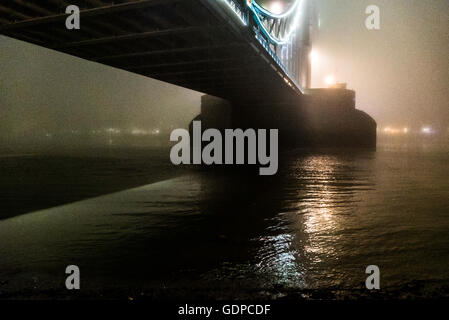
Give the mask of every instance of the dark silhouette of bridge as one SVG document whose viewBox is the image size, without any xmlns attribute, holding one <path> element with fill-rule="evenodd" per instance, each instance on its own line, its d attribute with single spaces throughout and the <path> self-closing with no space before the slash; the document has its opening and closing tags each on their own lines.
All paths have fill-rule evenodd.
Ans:
<svg viewBox="0 0 449 320">
<path fill-rule="evenodd" d="M 253 0 L 123 0 L 111 2 L 104 0 L 67 1 L 63 0 L 42 0 L 37 3 L 23 0 L 11 0 L 0 3 L 0 30 L 1 34 L 86 59 L 153 78 L 229 100 L 274 101 L 293 99 L 301 94 L 310 84 L 310 72 L 309 61 L 311 20 L 310 9 L 306 0 L 296 0 L 281 14 L 272 13 Z M 80 8 L 81 26 L 80 30 L 68 30 L 64 24 L 69 14 L 65 13 L 66 7 L 73 4 Z"/>
</svg>

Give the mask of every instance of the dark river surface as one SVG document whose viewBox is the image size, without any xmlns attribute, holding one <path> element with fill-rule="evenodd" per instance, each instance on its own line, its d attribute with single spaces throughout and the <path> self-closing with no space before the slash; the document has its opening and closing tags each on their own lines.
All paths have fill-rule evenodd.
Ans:
<svg viewBox="0 0 449 320">
<path fill-rule="evenodd" d="M 380 144 L 377 151 L 331 150 L 293 150 L 280 154 L 280 169 L 275 177 L 259 177 L 241 170 L 204 170 L 196 168 L 174 168 L 168 161 L 169 150 L 120 148 L 81 153 L 49 155 L 44 153 L 4 154 L 0 157 L 1 172 L 0 243 L 0 298 L 98 298 L 137 297 L 190 299 L 201 298 L 356 298 L 360 297 L 393 298 L 421 297 L 430 298 L 449 296 L 449 151 L 438 144 L 419 143 L 413 144 L 398 141 Z M 81 269 L 81 290 L 76 292 L 65 290 L 65 267 L 76 264 Z M 378 265 L 381 272 L 381 290 L 374 293 L 365 288 L 367 265 Z"/>
</svg>

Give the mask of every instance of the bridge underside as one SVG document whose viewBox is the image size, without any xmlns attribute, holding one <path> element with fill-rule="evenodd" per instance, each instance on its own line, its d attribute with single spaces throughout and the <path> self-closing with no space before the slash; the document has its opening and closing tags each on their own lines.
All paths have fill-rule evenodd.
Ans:
<svg viewBox="0 0 449 320">
<path fill-rule="evenodd" d="M 37 3 L 23 0 L 11 0 L 0 3 L 0 33 L 8 36 L 89 60 L 230 100 L 273 101 L 296 99 L 300 93 L 297 88 L 288 83 L 287 76 L 254 37 L 248 28 L 238 20 L 231 10 L 226 10 L 225 2 L 214 0 L 166 0 L 116 1 L 112 4 L 105 0 L 66 1 L 60 0 L 42 0 Z M 65 23 L 67 16 L 64 9 L 71 4 L 77 4 L 81 10 L 81 30 L 66 30 Z"/>
</svg>

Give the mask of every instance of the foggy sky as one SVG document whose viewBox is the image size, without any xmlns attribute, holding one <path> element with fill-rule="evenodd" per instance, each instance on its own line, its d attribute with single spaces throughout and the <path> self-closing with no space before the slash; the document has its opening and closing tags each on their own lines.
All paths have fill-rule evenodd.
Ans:
<svg viewBox="0 0 449 320">
<path fill-rule="evenodd" d="M 0 132 L 15 135 L 28 135 L 34 132 L 46 131 L 51 132 L 63 128 L 69 130 L 87 130 L 109 128 L 130 129 L 135 128 L 143 130 L 159 129 L 165 131 L 175 128 L 187 127 L 189 123 L 200 111 L 200 93 L 99 64 L 77 58 L 16 40 L 0 36 Z"/>
<path fill-rule="evenodd" d="M 313 86 L 323 86 L 326 74 L 334 74 L 337 80 L 348 83 L 349 88 L 357 90 L 357 107 L 373 116 L 380 126 L 387 125 L 415 126 L 439 124 L 446 127 L 449 123 L 449 0 L 317 0 L 321 18 L 321 27 L 319 37 L 314 45 L 318 58 L 313 71 Z M 109 67 L 86 61 L 5 37 L 0 37 L 0 133 L 5 134 L 25 134 L 37 129 L 52 131 L 59 128 L 88 129 L 105 127 L 138 128 L 158 128 L 166 131 L 171 127 L 185 127 L 192 118 L 199 113 L 200 94 L 195 92 Z M 370 31 L 365 28 L 365 7 L 371 4 L 377 4 L 381 10 L 381 31 Z"/>
<path fill-rule="evenodd" d="M 318 54 L 318 62 L 313 73 L 313 86 L 323 86 L 326 74 L 334 74 L 337 81 L 347 82 L 349 87 L 357 91 L 357 106 L 374 117 L 380 125 L 415 126 L 441 124 L 445 129 L 449 123 L 449 0 L 317 0 L 321 18 L 321 30 L 314 46 Z M 377 31 L 368 31 L 365 26 L 365 8 L 372 3 L 380 7 L 381 29 Z"/>
</svg>

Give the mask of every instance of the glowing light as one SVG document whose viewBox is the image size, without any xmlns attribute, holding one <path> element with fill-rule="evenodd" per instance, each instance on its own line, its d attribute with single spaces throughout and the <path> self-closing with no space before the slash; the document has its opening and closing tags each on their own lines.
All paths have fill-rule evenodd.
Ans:
<svg viewBox="0 0 449 320">
<path fill-rule="evenodd" d="M 255 1 L 247 2 L 250 7 L 255 14 L 255 18 L 257 23 L 261 28 L 263 33 L 269 38 L 272 43 L 279 45 L 286 44 L 289 40 L 294 31 L 298 28 L 299 24 L 299 19 L 301 11 L 299 5 L 301 1 L 297 0 L 289 9 L 282 13 L 278 14 L 269 10 L 274 10 L 274 9 L 267 10 L 260 5 Z M 290 26 L 287 32 L 284 33 L 284 36 L 277 38 L 273 35 L 272 30 L 268 30 L 262 21 L 262 15 L 270 19 L 279 20 L 288 18 L 291 14 L 294 14 L 293 18 L 290 18 Z M 277 5 L 271 4 L 275 6 L 275 10 Z M 281 7 L 282 5 L 280 2 L 279 4 Z"/>
<path fill-rule="evenodd" d="M 110 134 L 120 134 L 121 132 L 121 130 L 116 128 L 108 128 L 106 131 Z"/>
<path fill-rule="evenodd" d="M 284 9 L 282 3 L 278 1 L 271 3 L 269 11 L 275 14 L 280 14 L 282 13 Z"/>
<path fill-rule="evenodd" d="M 397 133 L 402 132 L 398 129 L 394 128 L 386 127 L 384 130 L 385 133 L 390 134 L 399 134 Z"/>
<path fill-rule="evenodd" d="M 310 58 L 312 62 L 313 63 L 317 63 L 319 59 L 319 56 L 317 52 L 315 51 L 317 50 L 311 50 L 310 54 Z"/>
<path fill-rule="evenodd" d="M 147 135 L 148 133 L 147 131 L 140 129 L 133 129 L 131 132 L 132 135 Z"/>
<path fill-rule="evenodd" d="M 423 127 L 421 130 L 422 133 L 425 134 L 432 134 L 434 131 L 433 132 L 432 128 L 428 127 Z"/>
<path fill-rule="evenodd" d="M 327 86 L 331 86 L 335 84 L 336 83 L 335 78 L 333 75 L 329 75 L 325 78 L 325 82 Z"/>
<path fill-rule="evenodd" d="M 247 26 L 247 22 L 246 22 L 242 12 L 241 11 L 235 4 L 233 1 L 228 0 L 224 0 L 224 1 L 231 10 L 236 14 L 243 24 L 243 25 Z M 248 5 L 250 5 L 249 3 Z"/>
<path fill-rule="evenodd" d="M 389 134 L 395 135 L 402 134 L 407 134 L 409 133 L 409 129 L 407 127 L 401 128 L 399 128 L 385 127 L 383 131 L 384 133 Z"/>
<path fill-rule="evenodd" d="M 299 10 L 296 10 L 300 7 L 299 5 L 301 1 L 300 0 L 296 0 L 294 4 L 290 6 L 290 8 L 286 11 L 280 14 L 278 14 L 271 12 L 263 7 L 256 2 L 258 1 L 251 1 L 248 4 L 252 9 L 263 14 L 277 19 L 282 18 L 284 18 L 291 15 L 294 12 Z"/>
</svg>

